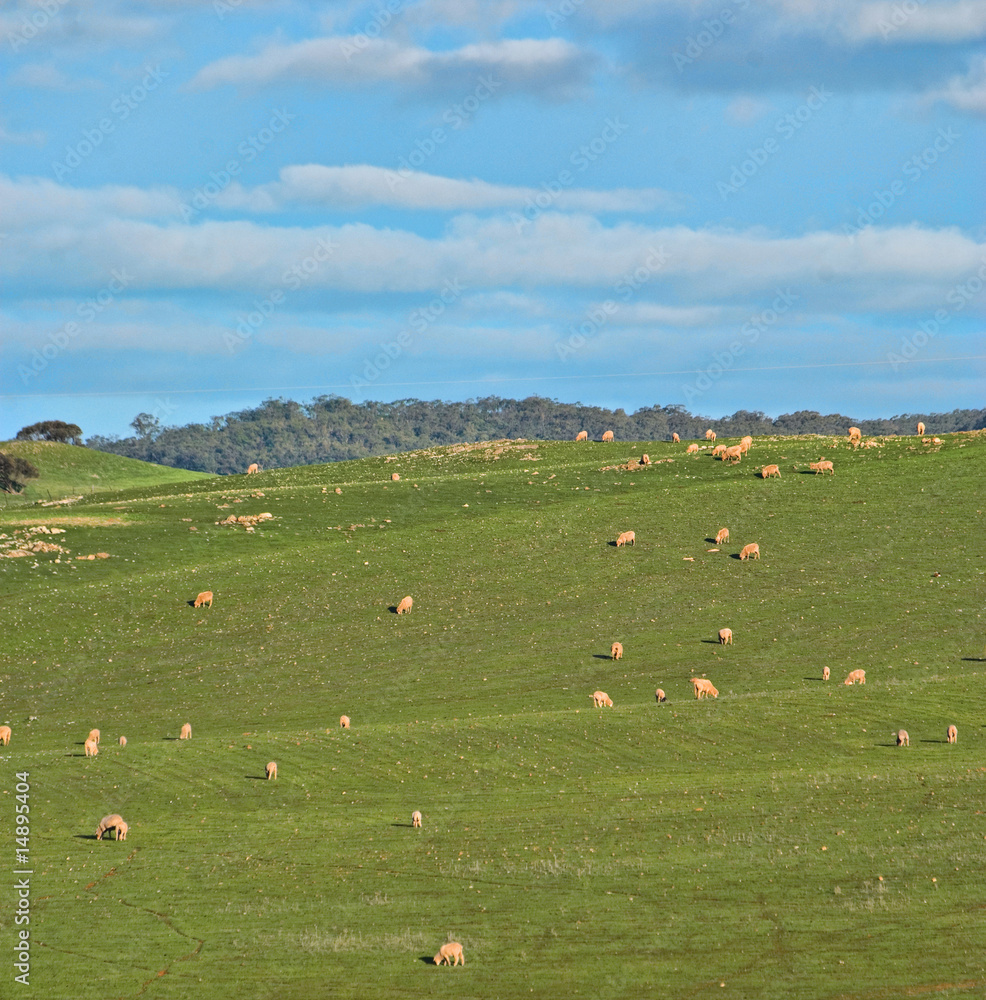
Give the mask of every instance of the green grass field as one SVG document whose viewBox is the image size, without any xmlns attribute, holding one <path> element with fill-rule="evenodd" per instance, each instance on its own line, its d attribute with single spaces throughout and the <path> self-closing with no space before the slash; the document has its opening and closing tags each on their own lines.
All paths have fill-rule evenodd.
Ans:
<svg viewBox="0 0 986 1000">
<path fill-rule="evenodd" d="M 735 467 L 671 444 L 505 442 L 243 476 L 140 483 L 63 508 L 6 509 L 0 532 L 59 526 L 62 552 L 0 559 L 0 614 L 4 646 L 0 718 L 14 733 L 0 754 L 1 943 L 0 996 L 18 996 L 15 963 L 17 774 L 30 785 L 30 983 L 36 997 L 272 998 L 811 998 L 982 997 L 986 988 L 986 765 L 983 505 L 986 435 L 947 435 L 940 447 L 898 437 L 856 452 L 829 438 L 764 439 Z M 126 842 L 94 840 L 98 819 L 117 811 L 131 824 Z M 449 938 L 463 942 L 466 967 L 434 968 L 430 959 Z M 719 699 L 695 701 L 690 677 L 711 678 Z M 216 521 L 269 511 L 253 532 Z M 101 753 L 87 760 L 82 743 L 92 726 L 102 729 Z M 834 460 L 834 477 L 805 471 L 821 455 Z M 627 471 L 619 465 L 647 451 L 655 464 Z M 739 548 L 755 540 L 763 558 L 740 562 Z M 853 668 L 866 669 L 865 687 L 841 683 Z M 190 607 L 201 590 L 215 592 L 213 608 Z M 614 708 L 592 708 L 596 688 L 612 696 Z M 782 478 L 760 480 L 757 469 L 777 462 Z M 614 538 L 632 528 L 636 546 L 615 549 Z M 410 616 L 392 612 L 405 594 L 415 597 Z M 717 551 L 711 539 L 725 525 L 732 538 Z M 733 628 L 733 646 L 715 641 L 721 626 Z M 277 760 L 279 779 L 264 781 L 266 761 Z M 894 746 L 898 728 L 909 730 L 910 747 Z M 612 641 L 623 642 L 624 659 L 609 660 Z"/>
</svg>

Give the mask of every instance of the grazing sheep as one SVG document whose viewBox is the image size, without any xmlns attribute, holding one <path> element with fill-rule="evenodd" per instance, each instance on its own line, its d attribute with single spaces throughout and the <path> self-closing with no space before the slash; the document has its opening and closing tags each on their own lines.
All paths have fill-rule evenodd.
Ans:
<svg viewBox="0 0 986 1000">
<path fill-rule="evenodd" d="M 608 430 L 603 433 L 601 441 L 605 442 L 612 442 L 614 439 L 614 434 L 612 430 Z"/>
<path fill-rule="evenodd" d="M 391 480 L 395 482 L 400 480 L 400 475 L 395 472 L 391 474 Z"/>
<path fill-rule="evenodd" d="M 949 725 L 947 729 L 947 742 L 952 744 L 957 742 L 957 729 L 955 725 Z"/>
<path fill-rule="evenodd" d="M 260 469 L 258 463 L 253 463 L 248 466 L 247 474 L 259 473 Z"/>
<path fill-rule="evenodd" d="M 611 659 L 616 660 L 621 659 L 623 655 L 623 648 L 621 642 L 613 642 L 611 649 Z"/>
<path fill-rule="evenodd" d="M 726 448 L 722 455 L 722 461 L 731 460 L 733 464 L 740 462 L 743 454 L 741 446 L 735 445 Z"/>
<path fill-rule="evenodd" d="M 461 963 L 464 967 L 464 959 L 463 948 L 461 944 L 457 942 L 449 942 L 441 947 L 438 953 L 434 957 L 433 961 L 436 966 L 444 964 L 451 966 Z"/>
<path fill-rule="evenodd" d="M 906 730 L 901 729 L 896 732 L 896 742 L 897 746 L 903 746 L 901 745 L 909 746 L 909 736 Z"/>
<path fill-rule="evenodd" d="M 341 728 L 348 729 L 350 728 L 351 722 L 350 718 L 346 715 L 342 715 L 339 720 Z"/>
<path fill-rule="evenodd" d="M 213 600 L 213 593 L 210 591 L 206 591 L 198 594 L 193 603 L 193 608 L 198 608 L 207 605 L 211 608 Z"/>
<path fill-rule="evenodd" d="M 698 443 L 693 443 L 688 445 L 686 452 L 688 454 L 697 454 L 700 449 Z"/>
<path fill-rule="evenodd" d="M 848 430 L 848 434 L 851 441 L 860 441 L 862 434 L 860 428 L 852 426 Z"/>
<path fill-rule="evenodd" d="M 666 694 L 663 689 L 658 688 L 655 693 L 657 703 L 661 703 L 666 702 L 667 698 Z"/>
<path fill-rule="evenodd" d="M 267 780 L 273 779 L 277 779 L 277 764 L 275 761 L 271 761 L 266 764 L 265 772 Z"/>
<path fill-rule="evenodd" d="M 413 605 L 413 599 L 409 594 L 401 600 L 397 606 L 396 613 L 399 615 L 411 612 Z"/>
<path fill-rule="evenodd" d="M 9 745 L 12 734 L 11 726 L 4 725 L 0 727 L 0 745 Z"/>
<path fill-rule="evenodd" d="M 720 644 L 733 644 L 733 634 L 730 628 L 723 628 L 719 630 L 718 636 Z"/>
<path fill-rule="evenodd" d="M 674 432 L 672 436 L 672 439 L 673 443 L 680 443 L 680 437 L 678 433 Z"/>
<path fill-rule="evenodd" d="M 603 691 L 596 691 L 593 695 L 594 707 L 598 708 L 603 707 L 613 707 L 613 700 Z"/>
<path fill-rule="evenodd" d="M 109 814 L 101 819 L 97 828 L 96 835 L 97 840 L 103 839 L 103 835 L 107 833 L 111 830 L 115 830 L 117 841 L 127 840 L 128 824 L 119 814 Z"/>
<path fill-rule="evenodd" d="M 420 811 L 415 810 L 412 814 L 412 828 L 422 828 L 422 815 Z"/>
<path fill-rule="evenodd" d="M 87 739 L 84 744 L 86 757 L 95 757 L 99 753 L 98 745 L 95 740 Z"/>
<path fill-rule="evenodd" d="M 845 679 L 844 684 L 850 686 L 856 684 L 865 685 L 865 670 L 861 669 L 857 669 L 850 672 Z"/>
<path fill-rule="evenodd" d="M 925 424 L 922 422 L 917 422 L 917 434 L 922 437 L 925 433 Z"/>
<path fill-rule="evenodd" d="M 824 681 L 828 681 L 830 678 L 831 671 L 830 673 L 830 667 L 826 666 L 823 669 L 822 676 Z"/>
<path fill-rule="evenodd" d="M 717 698 L 719 692 L 709 680 L 698 678 L 691 678 L 691 682 L 694 687 L 696 699 L 700 699 L 711 694 L 713 698 Z"/>
<path fill-rule="evenodd" d="M 718 531 L 715 537 L 715 541 L 717 545 L 721 544 L 728 540 L 730 534 L 729 529 L 724 527 Z"/>
<path fill-rule="evenodd" d="M 124 748 L 127 744 L 127 740 L 126 736 L 121 735 L 119 738 L 119 745 Z"/>
<path fill-rule="evenodd" d="M 95 728 L 90 731 L 88 738 L 90 740 L 92 740 L 98 744 L 100 741 L 100 730 Z"/>
<path fill-rule="evenodd" d="M 640 465 L 651 465 L 651 460 L 648 454 L 644 453 L 640 461 Z"/>
<path fill-rule="evenodd" d="M 619 535 L 616 541 L 616 547 L 622 547 L 628 544 L 635 545 L 635 531 L 626 531 Z"/>
<path fill-rule="evenodd" d="M 575 440 L 578 441 L 588 441 L 588 432 L 583 430 L 578 433 Z"/>
<path fill-rule="evenodd" d="M 720 459 L 727 450 L 727 446 L 723 444 L 718 444 L 713 448 L 711 453 L 713 457 L 720 457 Z"/>
<path fill-rule="evenodd" d="M 771 477 L 775 477 L 780 478 L 780 473 L 779 466 L 775 464 L 764 466 L 761 470 L 761 478 L 764 479 Z"/>
<path fill-rule="evenodd" d="M 740 445 L 744 453 L 747 453 L 752 446 L 753 440 L 752 436 L 748 435 L 741 438 Z"/>
<path fill-rule="evenodd" d="M 182 727 L 180 732 L 179 739 L 182 740 L 190 739 L 192 735 L 192 729 L 190 723 L 185 723 Z"/>
<path fill-rule="evenodd" d="M 716 432 L 711 429 L 706 429 L 705 436 L 706 440 L 712 441 L 714 443 L 716 439 Z"/>
<path fill-rule="evenodd" d="M 833 475 L 834 475 L 834 467 L 832 462 L 827 460 L 821 460 L 821 461 L 810 463 L 810 469 L 816 474 L 818 474 L 826 471 Z"/>
<path fill-rule="evenodd" d="M 745 560 L 749 558 L 760 559 L 760 552 L 758 543 L 749 543 L 742 548 L 740 554 L 740 560 Z"/>
</svg>

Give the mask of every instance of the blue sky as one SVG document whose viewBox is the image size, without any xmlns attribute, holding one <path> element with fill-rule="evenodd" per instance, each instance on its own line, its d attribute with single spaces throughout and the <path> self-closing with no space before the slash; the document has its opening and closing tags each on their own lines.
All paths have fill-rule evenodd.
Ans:
<svg viewBox="0 0 986 1000">
<path fill-rule="evenodd" d="M 125 434 L 138 411 L 178 426 L 282 396 L 303 401 L 327 392 L 363 400 L 541 396 L 628 409 L 677 403 L 700 415 L 816 409 L 861 418 L 984 405 L 986 0 L 383 0 L 298 3 L 288 0 L 13 0 L 0 13 L 5 100 L 0 114 L 1 440 L 38 419 L 64 419 L 92 434 Z"/>
</svg>

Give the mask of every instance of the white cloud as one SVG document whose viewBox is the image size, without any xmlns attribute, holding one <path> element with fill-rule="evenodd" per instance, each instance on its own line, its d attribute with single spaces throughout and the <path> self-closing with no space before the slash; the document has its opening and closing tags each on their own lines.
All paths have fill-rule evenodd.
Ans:
<svg viewBox="0 0 986 1000">
<path fill-rule="evenodd" d="M 354 209 L 369 206 L 384 206 L 419 210 L 464 211 L 498 209 L 521 211 L 530 206 L 533 213 L 540 214 L 542 207 L 565 211 L 606 212 L 646 212 L 658 208 L 672 209 L 680 204 L 680 199 L 671 193 L 655 188 L 600 191 L 557 185 L 552 192 L 539 188 L 499 185 L 476 179 L 460 180 L 415 171 L 386 169 L 370 165 L 330 166 L 307 164 L 281 168 L 278 181 L 247 189 L 237 183 L 230 184 L 215 200 L 220 208 L 267 212 L 295 206 Z"/>
<path fill-rule="evenodd" d="M 941 88 L 932 91 L 925 95 L 926 100 L 933 102 L 939 101 L 950 104 L 958 110 L 976 115 L 986 115 L 986 57 L 979 57 L 966 74 L 954 76 Z"/>
<path fill-rule="evenodd" d="M 983 38 L 986 34 L 986 3 L 981 0 L 960 0 L 956 2 L 904 3 L 899 0 L 879 0 L 879 2 L 863 3 L 848 24 L 845 32 L 853 40 L 881 39 L 889 43 L 908 43 L 923 41 L 952 43 Z"/>
<path fill-rule="evenodd" d="M 457 49 L 438 52 L 385 39 L 364 39 L 354 36 L 321 38 L 289 43 L 273 42 L 257 55 L 231 55 L 203 67 L 191 82 L 190 87 L 203 89 L 227 84 L 255 86 L 278 82 L 303 82 L 351 88 L 388 82 L 416 90 L 470 93 L 484 77 L 494 80 L 493 88 L 521 89 L 554 97 L 568 95 L 587 84 L 595 56 L 562 39 L 510 39 L 466 45 Z"/>
<path fill-rule="evenodd" d="M 2 125 L 0 125 L 0 143 L 8 143 L 16 145 L 43 145 L 46 140 L 46 134 L 40 130 L 35 130 L 25 133 L 12 132 Z"/>
</svg>

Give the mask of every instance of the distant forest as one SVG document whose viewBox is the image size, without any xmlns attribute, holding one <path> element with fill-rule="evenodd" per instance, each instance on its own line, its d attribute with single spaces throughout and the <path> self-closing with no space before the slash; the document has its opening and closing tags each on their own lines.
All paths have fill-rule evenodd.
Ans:
<svg viewBox="0 0 986 1000">
<path fill-rule="evenodd" d="M 533 397 L 518 400 L 490 397 L 462 402 L 407 400 L 387 403 L 369 401 L 357 404 L 333 395 L 317 397 L 307 404 L 281 399 L 268 399 L 258 407 L 211 418 L 210 423 L 163 428 L 152 414 L 139 414 L 131 424 L 136 434 L 125 439 L 97 436 L 86 439 L 87 447 L 168 466 L 219 474 L 243 473 L 253 461 L 266 469 L 354 459 L 449 444 L 498 439 L 572 440 L 583 429 L 596 441 L 609 429 L 618 441 L 670 440 L 674 432 L 683 440 L 703 438 L 708 427 L 721 436 L 822 434 L 843 435 L 854 424 L 866 435 L 912 434 L 921 419 L 931 434 L 986 428 L 986 410 L 957 410 L 943 414 L 907 414 L 886 419 L 856 420 L 841 415 L 802 411 L 771 418 L 760 412 L 742 411 L 717 419 L 693 415 L 679 405 L 644 407 L 633 413 Z"/>
</svg>

